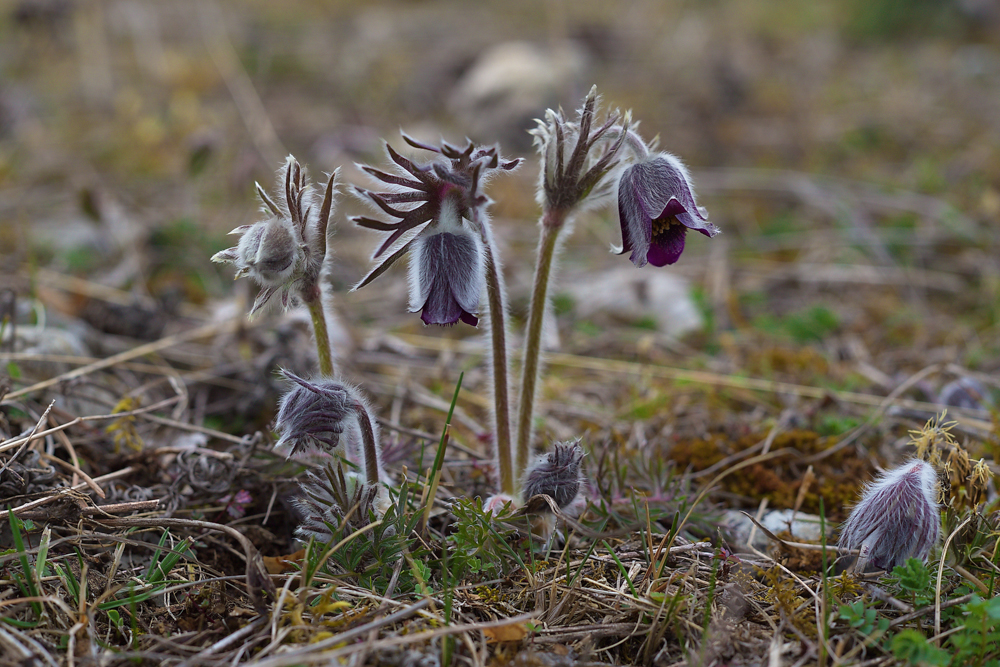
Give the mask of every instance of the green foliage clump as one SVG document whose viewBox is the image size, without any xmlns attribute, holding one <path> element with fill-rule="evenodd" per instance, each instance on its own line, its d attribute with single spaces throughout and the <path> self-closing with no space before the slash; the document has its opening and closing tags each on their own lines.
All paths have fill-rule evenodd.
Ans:
<svg viewBox="0 0 1000 667">
<path fill-rule="evenodd" d="M 521 559 L 510 545 L 517 532 L 508 521 L 511 517 L 511 508 L 503 509 L 497 517 L 483 508 L 481 499 L 462 498 L 450 508 L 457 520 L 453 532 L 446 541 L 452 576 L 457 580 L 460 576 L 475 575 L 488 580 L 505 576 L 512 566 L 512 559 L 520 563 Z"/>
</svg>

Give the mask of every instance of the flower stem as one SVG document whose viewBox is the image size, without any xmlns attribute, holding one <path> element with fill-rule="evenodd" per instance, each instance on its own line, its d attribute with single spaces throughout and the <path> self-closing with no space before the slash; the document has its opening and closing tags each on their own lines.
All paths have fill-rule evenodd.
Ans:
<svg viewBox="0 0 1000 667">
<path fill-rule="evenodd" d="M 334 370 L 326 318 L 322 300 L 321 290 L 318 283 L 313 283 L 302 288 L 300 295 L 309 310 L 313 326 L 318 356 L 320 374 L 326 377 L 332 377 Z"/>
<path fill-rule="evenodd" d="M 541 339 L 547 299 L 547 293 L 558 237 L 564 225 L 568 211 L 559 209 L 549 209 L 543 214 L 534 282 L 525 339 L 521 387 L 517 425 L 517 448 L 515 473 L 519 477 L 527 467 L 530 453 L 535 396 L 537 385 L 540 357 Z"/>
<path fill-rule="evenodd" d="M 513 473 L 511 457 L 511 429 L 508 378 L 509 370 L 507 358 L 504 292 L 499 271 L 495 259 L 491 239 L 485 245 L 486 260 L 485 265 L 493 360 L 493 366 L 495 429 L 495 442 L 498 460 L 501 492 L 513 495 L 515 492 L 515 478 Z"/>
<path fill-rule="evenodd" d="M 368 412 L 363 405 L 359 403 L 355 406 L 355 410 L 362 435 L 366 476 L 366 480 L 369 485 L 379 485 L 378 455 L 373 426 Z"/>
</svg>

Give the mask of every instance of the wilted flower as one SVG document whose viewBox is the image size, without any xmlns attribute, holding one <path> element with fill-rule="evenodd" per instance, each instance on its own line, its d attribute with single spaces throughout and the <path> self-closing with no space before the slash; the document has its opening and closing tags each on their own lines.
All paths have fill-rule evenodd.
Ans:
<svg viewBox="0 0 1000 667">
<path fill-rule="evenodd" d="M 842 550 L 860 550 L 855 569 L 860 572 L 870 569 L 890 571 L 910 558 L 925 559 L 940 536 L 941 522 L 937 499 L 938 478 L 934 468 L 927 462 L 915 459 L 895 469 L 886 472 L 866 487 L 860 500 L 843 526 L 838 546 Z"/>
<path fill-rule="evenodd" d="M 241 234 L 238 244 L 214 255 L 211 261 L 234 264 L 237 268 L 236 278 L 248 276 L 262 287 L 250 311 L 251 316 L 257 313 L 276 292 L 280 292 L 282 304 L 286 309 L 299 290 L 316 288 L 326 253 L 327 230 L 335 193 L 336 172 L 330 177 L 320 211 L 315 210 L 316 199 L 304 170 L 290 155 L 279 173 L 279 181 L 284 187 L 284 198 L 277 204 L 256 184 L 257 193 L 262 202 L 262 210 L 268 217 L 252 225 L 244 225 L 233 230 L 230 234 Z"/>
<path fill-rule="evenodd" d="M 988 465 L 984 459 L 980 459 L 973 469 L 969 479 L 969 500 L 973 508 L 986 500 L 989 485 L 993 478 L 993 474 Z"/>
<path fill-rule="evenodd" d="M 536 120 L 537 127 L 531 131 L 534 143 L 542 159 L 538 196 L 539 202 L 545 209 L 567 211 L 585 203 L 594 204 L 611 194 L 611 184 L 603 177 L 617 165 L 615 158 L 625 140 L 630 120 L 630 114 L 611 113 L 597 129 L 593 127 L 598 99 L 595 85 L 587 95 L 575 121 L 569 121 L 561 111 L 547 110 L 544 120 Z M 619 124 L 617 137 L 610 142 L 611 130 Z"/>
<path fill-rule="evenodd" d="M 581 483 L 580 466 L 584 453 L 578 440 L 564 443 L 555 443 L 551 451 L 537 460 L 526 472 L 523 487 L 524 496 L 526 500 L 538 495 L 546 495 L 552 498 L 558 507 L 562 509 L 570 505 L 579 494 Z M 549 511 L 546 504 L 537 508 L 529 506 L 527 511 Z"/>
<path fill-rule="evenodd" d="M 319 450 L 328 454 L 335 454 L 361 467 L 368 482 L 376 486 L 380 480 L 378 435 L 367 405 L 354 388 L 329 378 L 320 378 L 314 381 L 308 381 L 282 369 L 283 376 L 294 382 L 294 386 L 282 397 L 275 423 L 275 430 L 281 434 L 274 450 L 289 456 Z"/>
<path fill-rule="evenodd" d="M 439 147 L 422 144 L 404 135 L 404 140 L 411 146 L 439 154 L 443 159 L 424 165 L 415 164 L 387 145 L 388 156 L 396 164 L 398 173 L 392 174 L 367 166 L 360 167 L 370 175 L 394 188 L 391 192 L 374 192 L 358 188 L 358 194 L 398 221 L 388 222 L 362 216 L 353 219 L 359 226 L 374 230 L 391 232 L 372 257 L 378 260 L 388 249 L 393 249 L 354 289 L 362 288 L 383 273 L 409 250 L 413 251 L 410 261 L 411 309 L 421 311 L 423 321 L 428 324 L 451 325 L 461 320 L 475 326 L 484 284 L 483 240 L 487 234 L 485 217 L 479 214 L 490 202 L 482 192 L 482 186 L 492 170 L 513 170 L 521 160 L 502 161 L 495 147 L 477 147 L 470 142 L 463 150 L 446 143 Z M 410 238 L 397 244 L 409 232 L 414 232 Z M 407 208 L 396 208 L 401 203 Z"/>
<path fill-rule="evenodd" d="M 618 184 L 618 207 L 623 240 L 618 255 L 631 251 L 630 259 L 637 268 L 650 263 L 656 267 L 676 263 L 684 248 L 687 229 L 694 229 L 709 237 L 715 236 L 720 231 L 707 218 L 706 209 L 697 206 L 689 173 L 677 158 L 667 153 L 652 154 L 624 170 Z"/>
</svg>

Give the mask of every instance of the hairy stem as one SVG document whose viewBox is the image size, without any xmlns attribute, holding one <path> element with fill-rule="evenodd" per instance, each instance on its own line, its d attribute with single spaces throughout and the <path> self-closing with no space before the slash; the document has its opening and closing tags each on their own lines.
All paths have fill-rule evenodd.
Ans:
<svg viewBox="0 0 1000 667">
<path fill-rule="evenodd" d="M 504 292 L 495 258 L 491 241 L 485 244 L 486 259 L 485 266 L 493 361 L 493 367 L 495 426 L 495 442 L 498 460 L 501 492 L 513 495 L 515 492 L 515 477 L 513 473 L 511 454 L 511 430 L 508 379 L 509 371 L 507 357 Z"/>
<path fill-rule="evenodd" d="M 362 436 L 364 455 L 366 476 L 366 480 L 368 484 L 376 486 L 379 484 L 378 455 L 373 426 L 368 412 L 362 404 L 358 403 L 355 407 L 356 413 Z"/>
<path fill-rule="evenodd" d="M 543 214 L 537 260 L 528 321 L 525 337 L 525 343 L 517 425 L 517 448 L 515 473 L 519 478 L 527 467 L 530 454 L 534 406 L 540 360 L 541 341 L 548 288 L 558 237 L 566 219 L 568 211 L 560 209 L 549 209 Z"/>
<path fill-rule="evenodd" d="M 309 310 L 313 326 L 319 362 L 319 368 L 321 375 L 332 378 L 334 369 L 325 312 L 323 307 L 321 291 L 318 283 L 311 283 L 302 289 L 300 295 Z"/>
</svg>

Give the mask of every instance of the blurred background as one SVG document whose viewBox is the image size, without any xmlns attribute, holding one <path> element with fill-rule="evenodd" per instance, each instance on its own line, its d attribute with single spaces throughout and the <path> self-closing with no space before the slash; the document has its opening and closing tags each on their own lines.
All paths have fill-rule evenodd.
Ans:
<svg viewBox="0 0 1000 667">
<path fill-rule="evenodd" d="M 747 0 L 598 2 L 586 0 L 327 2 L 80 0 L 6 0 L 0 4 L 0 249 L 5 283 L 24 293 L 46 286 L 62 290 L 41 292 L 52 311 L 88 317 L 113 333 L 151 339 L 170 327 L 170 315 L 232 299 L 231 269 L 210 265 L 209 256 L 227 245 L 226 232 L 257 217 L 254 180 L 269 187 L 285 155 L 293 153 L 318 177 L 341 166 L 345 183 L 369 184 L 354 163 L 385 164 L 381 136 L 400 147 L 399 128 L 425 140 L 500 142 L 505 155 L 529 158 L 524 168 L 491 184 L 497 232 L 505 256 L 515 320 L 526 311 L 535 240 L 537 162 L 527 131 L 550 105 L 574 109 L 593 83 L 611 107 L 632 108 L 643 132 L 691 166 L 701 202 L 725 234 L 711 241 L 693 234 L 683 260 L 672 270 L 632 272 L 628 262 L 605 251 L 621 238 L 614 209 L 583 215 L 569 244 L 555 301 L 565 345 L 581 353 L 648 355 L 671 362 L 699 350 L 748 373 L 781 373 L 781 360 L 753 361 L 759 338 L 825 347 L 825 359 L 864 360 L 870 381 L 891 385 L 893 373 L 934 360 L 995 367 L 1000 279 L 1000 5 L 989 0 Z M 353 325 L 421 331 L 417 317 L 406 314 L 404 270 L 396 268 L 364 292 L 345 294 L 365 271 L 377 239 L 345 220 L 362 209 L 351 196 L 341 196 L 331 280 L 343 318 Z M 93 296 L 167 312 L 153 333 L 127 321 L 122 332 L 86 309 Z M 570 287 L 595 276 L 627 281 L 638 305 L 632 310 L 598 300 L 594 283 L 574 292 Z M 667 333 L 689 313 L 692 348 L 640 345 L 642 336 Z M 669 274 L 684 278 L 681 295 L 662 284 L 633 284 Z"/>
</svg>

